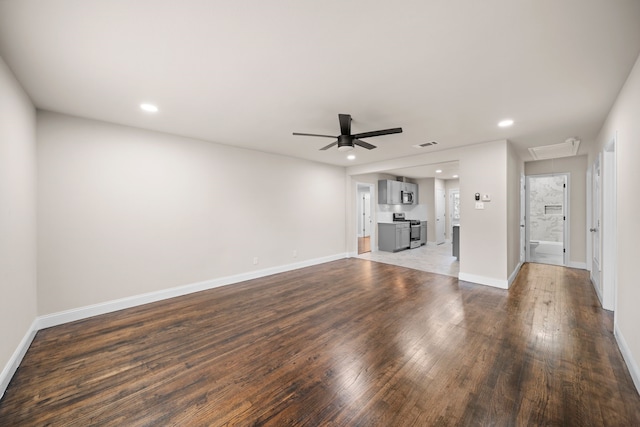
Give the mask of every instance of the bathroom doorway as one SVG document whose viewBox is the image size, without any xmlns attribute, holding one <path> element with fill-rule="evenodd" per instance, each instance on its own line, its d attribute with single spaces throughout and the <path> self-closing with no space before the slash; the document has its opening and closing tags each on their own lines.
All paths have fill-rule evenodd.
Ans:
<svg viewBox="0 0 640 427">
<path fill-rule="evenodd" d="M 526 176 L 526 191 L 527 210 L 526 219 L 526 260 L 530 262 L 565 266 L 568 258 L 567 244 L 568 240 L 569 220 L 568 192 L 569 174 L 554 174 L 552 175 L 544 175 Z"/>
</svg>

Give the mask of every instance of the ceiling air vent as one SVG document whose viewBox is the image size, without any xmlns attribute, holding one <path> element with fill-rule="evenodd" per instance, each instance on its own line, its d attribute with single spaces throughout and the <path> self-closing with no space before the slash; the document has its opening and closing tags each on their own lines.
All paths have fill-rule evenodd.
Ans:
<svg viewBox="0 0 640 427">
<path fill-rule="evenodd" d="M 576 138 L 569 138 L 563 143 L 536 147 L 532 147 L 528 149 L 534 160 L 541 160 L 550 159 L 573 156 L 577 153 L 580 143 L 580 139 Z"/>
<path fill-rule="evenodd" d="M 430 141 L 432 142 L 421 143 L 423 144 L 419 144 L 412 146 L 419 149 L 424 148 L 435 145 L 439 144 L 435 141 Z"/>
</svg>

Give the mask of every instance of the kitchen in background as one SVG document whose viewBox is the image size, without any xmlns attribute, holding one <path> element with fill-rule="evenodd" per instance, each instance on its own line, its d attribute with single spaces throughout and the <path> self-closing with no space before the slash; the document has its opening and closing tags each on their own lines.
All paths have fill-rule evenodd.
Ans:
<svg viewBox="0 0 640 427">
<path fill-rule="evenodd" d="M 452 225 L 448 200 L 448 191 L 458 189 L 458 179 L 452 180 L 452 186 L 447 185 L 446 180 L 434 178 L 409 179 L 395 176 L 380 176 L 376 183 L 377 202 L 374 206 L 376 222 L 373 226 L 377 231 L 376 241 L 372 243 L 372 252 L 358 255 L 362 258 L 457 277 L 459 268 L 458 260 L 452 255 L 451 235 Z"/>
</svg>

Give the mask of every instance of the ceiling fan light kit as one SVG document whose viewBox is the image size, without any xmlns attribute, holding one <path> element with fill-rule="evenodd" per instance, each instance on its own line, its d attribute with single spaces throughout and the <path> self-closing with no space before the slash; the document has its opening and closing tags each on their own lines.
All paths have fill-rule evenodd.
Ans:
<svg viewBox="0 0 640 427">
<path fill-rule="evenodd" d="M 300 133 L 294 132 L 293 135 L 304 136 L 326 137 L 331 138 L 336 138 L 336 141 L 324 147 L 320 148 L 320 150 L 326 150 L 336 145 L 338 146 L 338 151 L 351 151 L 356 145 L 370 150 L 377 147 L 364 141 L 360 140 L 360 138 L 367 138 L 398 133 L 402 133 L 402 128 L 394 128 L 382 130 L 367 132 L 356 134 L 351 134 L 351 115 L 347 114 L 339 114 L 339 119 L 341 135 L 335 136 L 318 134 Z"/>
</svg>

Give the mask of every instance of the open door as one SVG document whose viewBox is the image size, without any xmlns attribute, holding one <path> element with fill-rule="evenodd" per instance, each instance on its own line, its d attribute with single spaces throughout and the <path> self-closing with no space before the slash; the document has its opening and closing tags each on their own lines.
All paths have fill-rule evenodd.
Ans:
<svg viewBox="0 0 640 427">
<path fill-rule="evenodd" d="M 591 279 L 601 299 L 603 294 L 601 284 L 601 244 L 600 240 L 601 208 L 601 155 L 598 155 L 596 158 L 592 167 L 592 186 L 591 223 L 590 228 L 592 245 Z"/>
<path fill-rule="evenodd" d="M 526 257 L 528 262 L 566 266 L 567 254 L 566 246 L 568 231 L 568 174 L 554 174 L 552 175 L 544 175 L 528 176 L 526 185 L 527 203 L 526 228 L 527 232 Z"/>
</svg>

